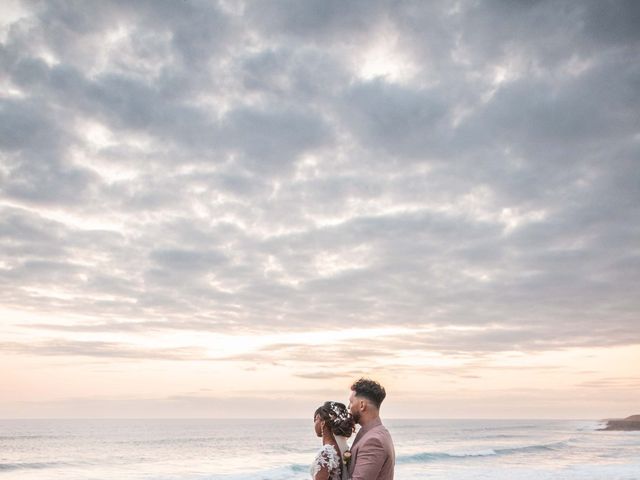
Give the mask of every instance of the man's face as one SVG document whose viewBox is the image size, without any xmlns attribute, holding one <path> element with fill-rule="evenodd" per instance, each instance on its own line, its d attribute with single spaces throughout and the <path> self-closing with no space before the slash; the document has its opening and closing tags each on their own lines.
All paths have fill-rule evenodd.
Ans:
<svg viewBox="0 0 640 480">
<path fill-rule="evenodd" d="M 355 422 L 359 424 L 361 417 L 362 403 L 361 399 L 357 397 L 355 391 L 351 391 L 349 398 L 349 404 L 348 408 Z"/>
</svg>

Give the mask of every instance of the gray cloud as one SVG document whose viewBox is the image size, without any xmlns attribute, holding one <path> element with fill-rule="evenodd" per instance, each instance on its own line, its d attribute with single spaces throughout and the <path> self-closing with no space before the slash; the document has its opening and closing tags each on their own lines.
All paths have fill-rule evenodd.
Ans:
<svg viewBox="0 0 640 480">
<path fill-rule="evenodd" d="M 451 106 L 446 103 L 446 91 L 417 89 L 397 86 L 381 80 L 358 83 L 345 92 L 343 121 L 362 144 L 380 148 L 389 156 L 395 156 L 406 159 L 425 159 L 433 155 L 450 134 L 447 115 Z"/>
<path fill-rule="evenodd" d="M 52 356 L 71 356 L 92 357 L 102 359 L 128 359 L 182 361 L 187 360 L 207 360 L 200 350 L 188 347 L 164 349 L 141 349 L 134 346 L 110 342 L 82 341 L 52 339 L 36 343 L 27 344 L 16 342 L 4 342 L 0 344 L 0 350 L 13 353 Z"/>
<path fill-rule="evenodd" d="M 362 348 L 341 345 L 345 352 L 366 359 L 414 349 L 451 353 L 553 349 L 581 346 L 637 344 L 640 221 L 638 159 L 639 65 L 635 2 L 557 2 L 468 4 L 452 10 L 449 2 L 422 3 L 248 2 L 236 10 L 225 4 L 190 2 L 103 2 L 91 8 L 73 1 L 25 5 L 31 15 L 5 27 L 0 53 L 3 99 L 0 103 L 0 281 L 3 306 L 82 320 L 35 322 L 41 329 L 97 333 L 181 330 L 233 333 L 335 329 L 358 326 L 486 326 L 487 332 L 443 331 L 442 335 L 391 340 L 384 352 L 363 341 Z M 402 58 L 409 74 L 364 74 L 362 55 L 386 55 L 371 48 L 379 44 L 392 49 L 379 63 Z M 277 353 L 293 361 L 307 361 L 303 346 L 290 346 Z M 318 377 L 318 369 L 299 370 L 301 378 Z M 324 353 L 347 360 L 332 348 Z"/>
<path fill-rule="evenodd" d="M 611 377 L 609 378 L 603 378 L 579 383 L 578 386 L 582 388 L 613 389 L 627 389 L 634 390 L 640 387 L 640 377 Z"/>
<path fill-rule="evenodd" d="M 247 157 L 246 162 L 251 170 L 260 173 L 272 169 L 281 170 L 283 165 L 291 164 L 300 153 L 330 140 L 330 136 L 320 117 L 306 112 L 282 109 L 275 105 L 267 111 L 261 111 L 254 108 L 239 108 L 226 115 L 221 129 L 221 133 L 227 146 L 234 151 L 238 151 Z"/>
</svg>

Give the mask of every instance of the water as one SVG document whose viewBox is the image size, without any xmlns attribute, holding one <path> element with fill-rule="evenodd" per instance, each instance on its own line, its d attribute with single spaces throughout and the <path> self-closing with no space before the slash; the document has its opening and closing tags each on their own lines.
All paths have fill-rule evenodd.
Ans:
<svg viewBox="0 0 640 480">
<path fill-rule="evenodd" d="M 125 479 L 142 480 L 308 480 L 308 467 L 319 447 L 311 420 L 0 420 L 0 480 L 62 479 L 71 480 Z M 598 423 L 586 421 L 475 420 L 385 420 L 395 442 L 397 458 L 396 480 L 436 479 L 486 480 L 640 480 L 640 432 L 597 432 Z"/>
</svg>

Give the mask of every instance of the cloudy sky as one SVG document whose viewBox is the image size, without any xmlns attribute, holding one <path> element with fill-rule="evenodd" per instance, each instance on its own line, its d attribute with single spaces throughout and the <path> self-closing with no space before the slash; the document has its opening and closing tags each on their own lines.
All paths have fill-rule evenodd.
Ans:
<svg viewBox="0 0 640 480">
<path fill-rule="evenodd" d="M 599 418 L 640 413 L 640 56 L 640 3 L 633 1 L 536 2 L 308 1 L 148 1 L 127 2 L 1 2 L 0 36 L 0 417 L 102 416 L 201 417 L 308 417 L 325 399 L 346 400 L 351 381 L 364 374 L 379 379 L 390 391 L 382 413 L 389 417 L 542 417 Z"/>
</svg>

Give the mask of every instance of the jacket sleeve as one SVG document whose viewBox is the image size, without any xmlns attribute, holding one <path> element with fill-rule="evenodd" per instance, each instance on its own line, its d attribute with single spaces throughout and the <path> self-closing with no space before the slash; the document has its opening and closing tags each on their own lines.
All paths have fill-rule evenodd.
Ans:
<svg viewBox="0 0 640 480">
<path fill-rule="evenodd" d="M 358 448 L 357 460 L 353 471 L 351 480 L 376 480 L 386 459 L 386 454 L 382 443 L 380 439 L 374 436 L 366 440 L 367 441 Z"/>
</svg>

